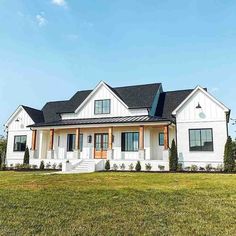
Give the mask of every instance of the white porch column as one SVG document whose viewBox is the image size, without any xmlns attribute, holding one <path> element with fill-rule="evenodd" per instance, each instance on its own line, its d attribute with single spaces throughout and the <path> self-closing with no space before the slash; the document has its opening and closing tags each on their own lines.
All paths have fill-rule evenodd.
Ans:
<svg viewBox="0 0 236 236">
<path fill-rule="evenodd" d="M 109 144 L 108 145 L 107 156 L 108 160 L 112 160 L 113 158 L 113 129 L 111 126 L 108 131 L 108 140 Z"/>
<path fill-rule="evenodd" d="M 139 129 L 139 158 L 140 160 L 144 160 L 145 159 L 145 155 L 144 142 L 144 126 L 140 126 Z"/>
<path fill-rule="evenodd" d="M 80 159 L 80 147 L 81 149 L 80 144 L 80 128 L 77 128 L 76 131 L 76 138 L 75 143 L 74 158 L 76 159 Z"/>
<path fill-rule="evenodd" d="M 33 130 L 32 133 L 32 140 L 30 154 L 30 158 L 33 159 L 37 158 L 36 153 L 36 146 L 37 134 L 37 130 Z"/>
<path fill-rule="evenodd" d="M 49 149 L 47 153 L 47 159 L 54 159 L 54 149 L 53 151 L 54 143 L 54 129 L 50 129 L 49 142 Z"/>
</svg>

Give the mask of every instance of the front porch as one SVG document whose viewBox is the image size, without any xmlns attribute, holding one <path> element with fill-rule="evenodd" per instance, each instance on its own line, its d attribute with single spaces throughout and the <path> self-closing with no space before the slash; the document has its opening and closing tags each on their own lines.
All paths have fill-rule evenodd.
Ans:
<svg viewBox="0 0 236 236">
<path fill-rule="evenodd" d="M 99 162 L 100 169 L 103 168 L 106 160 L 110 160 L 111 167 L 115 164 L 118 166 L 124 164 L 127 171 L 132 162 L 133 166 L 139 160 L 144 170 L 147 163 L 153 163 L 153 170 L 155 171 L 159 170 L 159 166 L 165 166 L 166 170 L 168 167 L 169 150 L 170 140 L 175 139 L 175 129 L 173 125 L 167 124 L 156 124 L 154 125 L 137 125 L 129 126 L 125 125 L 96 127 L 56 127 L 48 129 L 46 128 L 33 130 L 32 136 L 31 161 L 35 163 L 41 161 L 53 163 L 54 162 L 71 163 L 72 166 L 77 164 L 82 160 L 94 160 L 95 170 Z"/>
</svg>

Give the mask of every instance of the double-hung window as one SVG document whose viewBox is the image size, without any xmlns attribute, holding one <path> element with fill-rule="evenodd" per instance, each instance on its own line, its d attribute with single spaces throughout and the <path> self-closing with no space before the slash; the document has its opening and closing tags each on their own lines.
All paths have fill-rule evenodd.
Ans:
<svg viewBox="0 0 236 236">
<path fill-rule="evenodd" d="M 125 132 L 127 133 L 122 133 L 121 140 L 121 150 L 124 151 L 130 152 L 134 152 L 138 151 L 139 147 L 139 133 L 137 132 Z"/>
<path fill-rule="evenodd" d="M 159 133 L 159 146 L 164 146 L 164 133 L 162 132 L 163 133 Z"/>
<path fill-rule="evenodd" d="M 190 151 L 213 151 L 213 130 L 211 129 L 191 129 L 190 128 L 189 133 Z"/>
<path fill-rule="evenodd" d="M 110 114 L 110 99 L 105 99 L 103 100 L 95 100 L 94 103 L 94 113 L 97 114 Z"/>
<path fill-rule="evenodd" d="M 70 152 L 74 151 L 75 149 L 76 135 L 74 134 L 68 134 L 67 139 L 67 151 Z M 80 150 L 82 153 L 83 147 L 83 134 L 80 134 Z"/>
<path fill-rule="evenodd" d="M 20 136 L 15 136 L 14 139 L 14 152 L 24 152 L 26 148 L 26 143 L 27 137 L 26 135 L 22 135 Z"/>
</svg>

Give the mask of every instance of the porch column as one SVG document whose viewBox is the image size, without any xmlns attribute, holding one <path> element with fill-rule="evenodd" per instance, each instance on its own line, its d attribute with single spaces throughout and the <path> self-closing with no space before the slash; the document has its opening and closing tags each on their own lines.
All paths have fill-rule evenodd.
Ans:
<svg viewBox="0 0 236 236">
<path fill-rule="evenodd" d="M 165 150 L 169 149 L 169 126 L 164 126 L 164 148 Z"/>
<path fill-rule="evenodd" d="M 53 159 L 54 157 L 54 152 L 53 148 L 54 144 L 54 133 L 55 133 L 54 129 L 50 129 L 49 136 L 49 148 L 47 158 L 49 159 Z"/>
<path fill-rule="evenodd" d="M 107 150 L 108 159 L 113 159 L 113 128 L 111 127 L 109 127 L 108 132 L 108 152 Z"/>
<path fill-rule="evenodd" d="M 80 147 L 81 149 L 80 144 L 80 128 L 77 128 L 76 131 L 75 146 L 74 154 L 74 158 L 79 159 L 80 157 Z"/>
<path fill-rule="evenodd" d="M 145 156 L 144 143 L 144 126 L 140 126 L 139 129 L 139 159 L 143 160 L 144 158 L 145 160 Z"/>
<path fill-rule="evenodd" d="M 34 159 L 35 157 L 36 159 L 36 144 L 37 130 L 33 130 L 32 133 L 32 140 L 30 154 L 30 158 Z"/>
</svg>

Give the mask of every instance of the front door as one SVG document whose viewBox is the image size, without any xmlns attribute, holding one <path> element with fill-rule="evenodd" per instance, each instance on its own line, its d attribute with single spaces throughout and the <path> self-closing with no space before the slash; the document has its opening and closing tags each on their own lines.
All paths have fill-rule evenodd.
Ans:
<svg viewBox="0 0 236 236">
<path fill-rule="evenodd" d="M 107 157 L 108 141 L 108 134 L 95 134 L 95 153 L 94 155 L 95 159 L 106 159 Z"/>
</svg>

